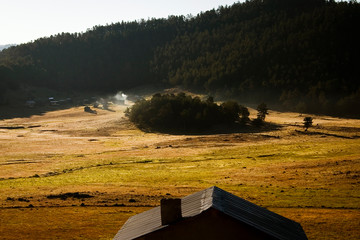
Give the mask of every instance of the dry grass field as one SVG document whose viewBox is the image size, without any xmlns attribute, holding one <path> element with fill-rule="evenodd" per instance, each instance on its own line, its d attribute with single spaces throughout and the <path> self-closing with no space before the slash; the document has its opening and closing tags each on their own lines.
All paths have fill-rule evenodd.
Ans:
<svg viewBox="0 0 360 240">
<path fill-rule="evenodd" d="M 125 106 L 110 106 L 113 111 L 97 110 L 97 114 L 85 113 L 82 107 L 49 111 L 43 114 L 26 117 L 0 120 L 0 239 L 112 239 L 128 217 L 158 205 L 162 197 L 182 197 L 214 185 L 250 201 L 301 223 L 309 239 L 360 239 L 360 120 L 344 119 L 325 116 L 313 116 L 315 125 L 306 132 L 302 127 L 303 115 L 271 111 L 266 121 L 275 124 L 276 128 L 264 128 L 256 132 L 196 135 L 173 135 L 141 132 L 124 117 Z M 251 109 L 251 117 L 256 117 L 256 111 Z"/>
</svg>

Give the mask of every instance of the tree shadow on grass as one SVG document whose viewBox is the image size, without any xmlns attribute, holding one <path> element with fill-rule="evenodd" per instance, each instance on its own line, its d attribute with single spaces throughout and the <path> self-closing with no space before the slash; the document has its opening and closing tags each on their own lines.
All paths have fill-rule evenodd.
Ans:
<svg viewBox="0 0 360 240">
<path fill-rule="evenodd" d="M 73 104 L 66 104 L 68 105 L 50 106 L 44 106 L 31 108 L 24 106 L 0 106 L 0 120 L 10 119 L 17 118 L 27 118 L 35 115 L 39 115 L 40 116 L 45 114 L 45 113 L 59 110 L 63 110 L 71 108 L 77 106 Z"/>
<path fill-rule="evenodd" d="M 283 126 L 282 125 L 266 122 L 265 122 L 260 125 L 254 125 L 250 123 L 243 124 L 241 123 L 235 123 L 228 125 L 223 124 L 221 125 L 217 125 L 204 129 L 180 129 L 158 128 L 153 128 L 151 129 L 147 128 L 143 128 L 140 126 L 136 126 L 141 130 L 145 132 L 152 133 L 158 133 L 176 135 L 210 135 L 221 134 L 244 133 L 260 133 L 276 131 L 281 130 Z"/>
</svg>

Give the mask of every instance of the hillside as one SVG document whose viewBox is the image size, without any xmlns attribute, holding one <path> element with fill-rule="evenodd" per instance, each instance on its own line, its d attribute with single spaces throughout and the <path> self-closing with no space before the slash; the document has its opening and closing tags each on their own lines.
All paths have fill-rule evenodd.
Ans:
<svg viewBox="0 0 360 240">
<path fill-rule="evenodd" d="M 138 21 L 117 23 L 105 26 L 96 26 L 87 32 L 74 34 L 64 33 L 6 49 L 0 53 L 0 104 L 8 102 L 6 91 L 20 88 L 27 85 L 51 88 L 59 90 L 93 91 L 98 90 L 110 92 L 151 84 L 164 87 L 179 86 L 209 94 L 218 99 L 234 98 L 246 102 L 265 102 L 302 112 L 323 113 L 342 116 L 359 117 L 360 99 L 359 62 L 358 57 L 360 37 L 356 33 L 360 19 L 360 4 L 352 2 L 339 2 L 320 0 L 253 0 L 201 13 L 194 17 L 171 16 L 166 19 L 153 19 Z"/>
</svg>

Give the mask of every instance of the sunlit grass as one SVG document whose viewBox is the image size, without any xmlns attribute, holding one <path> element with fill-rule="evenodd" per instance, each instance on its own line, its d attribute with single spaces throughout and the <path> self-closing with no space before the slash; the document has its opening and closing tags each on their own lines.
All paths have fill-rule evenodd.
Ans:
<svg viewBox="0 0 360 240">
<path fill-rule="evenodd" d="M 83 157 L 73 165 L 70 172 L 68 163 L 63 165 L 64 169 L 61 169 L 61 164 L 57 166 L 59 174 L 55 176 L 12 179 L 0 181 L 0 189 L 17 188 L 24 188 L 27 192 L 36 191 L 37 187 L 46 187 L 87 186 L 103 184 L 104 185 L 136 187 L 138 186 L 152 188 L 174 188 L 178 185 L 183 186 L 189 186 L 200 189 L 215 185 L 228 189 L 242 196 L 249 198 L 262 205 L 276 207 L 310 207 L 355 208 L 360 206 L 360 192 L 349 183 L 345 183 L 340 178 L 337 185 L 327 185 L 329 180 L 337 179 L 336 171 L 352 171 L 345 166 L 332 167 L 326 168 L 321 166 L 313 170 L 309 169 L 305 171 L 301 164 L 306 164 L 310 161 L 316 161 L 317 166 L 321 164 L 321 160 L 336 159 L 343 160 L 360 153 L 358 146 L 359 140 L 353 140 L 346 143 L 342 141 L 336 141 L 329 143 L 320 143 L 306 142 L 300 146 L 296 144 L 268 144 L 229 148 L 225 150 L 211 150 L 206 154 L 201 154 L 194 156 L 185 156 L 181 158 L 161 158 L 163 159 L 138 157 L 126 158 L 113 156 L 110 160 L 105 158 L 99 154 L 97 159 Z M 62 157 L 60 162 L 75 156 Z M 103 153 L 107 156 L 112 153 Z"/>
<path fill-rule="evenodd" d="M 275 132 L 263 133 L 188 136 L 147 133 L 124 127 L 128 123 L 124 120 L 122 128 L 113 132 L 111 136 L 102 133 L 101 126 L 110 116 L 118 118 L 117 113 L 104 111 L 103 115 L 87 117 L 92 121 L 99 119 L 99 129 L 93 129 L 98 123 L 92 122 L 91 133 L 87 131 L 87 124 L 82 124 L 79 120 L 79 126 L 72 132 L 61 133 L 51 132 L 44 134 L 38 129 L 27 129 L 20 131 L 10 131 L 0 136 L 0 149 L 4 152 L 0 156 L 0 214 L 10 220 L 1 222 L 0 232 L 11 235 L 17 224 L 24 232 L 23 236 L 29 236 L 32 228 L 36 227 L 39 234 L 45 234 L 47 228 L 34 220 L 31 216 L 31 211 L 38 211 L 38 215 L 46 218 L 62 227 L 61 218 L 54 214 L 55 209 L 69 217 L 67 233 L 61 233 L 52 227 L 51 231 L 54 236 L 74 236 L 76 226 L 83 229 L 84 237 L 91 233 L 110 239 L 127 217 L 141 211 L 127 212 L 131 207 L 156 206 L 162 197 L 182 197 L 214 185 L 264 207 L 275 208 L 278 212 L 288 214 L 291 219 L 300 219 L 310 239 L 336 239 L 342 231 L 347 231 L 349 239 L 355 239 L 356 230 L 350 231 L 347 225 L 352 228 L 360 207 L 360 138 L 348 138 L 359 133 L 345 132 L 343 137 L 339 137 L 343 132 L 336 132 L 335 136 L 298 134 L 292 126 Z M 84 220 L 86 216 L 105 220 L 104 214 L 120 214 L 121 224 L 108 226 L 113 230 L 104 233 L 90 230 L 92 222 Z M 85 192 L 95 197 L 88 200 L 49 200 L 46 196 L 67 192 Z M 49 124 L 61 124 L 43 127 L 46 129 L 71 129 L 68 117 L 62 116 L 63 122 L 57 119 L 54 111 L 55 122 L 45 121 Z M 332 231 L 322 237 L 319 232 L 332 224 L 337 224 Z M 85 119 L 82 109 L 69 110 L 75 121 L 77 114 Z M 336 216 L 333 211 L 345 216 L 344 220 L 335 221 L 327 218 Z M 19 214 L 21 210 L 29 221 L 24 225 Z M 19 198 L 27 198 L 30 202 L 18 202 Z M 81 202 L 91 207 L 81 208 Z M 137 202 L 130 203 L 129 198 L 134 198 Z M 27 119 L 14 121 L 27 123 Z M 74 217 L 78 212 L 82 216 L 78 218 Z M 271 138 L 262 135 L 280 136 Z M 31 203 L 35 208 L 27 208 Z M 353 126 L 360 125 L 354 121 Z M 102 211 L 98 207 L 108 209 Z M 321 131 L 328 131 L 324 127 Z M 331 126 L 335 123 L 328 122 Z"/>
</svg>

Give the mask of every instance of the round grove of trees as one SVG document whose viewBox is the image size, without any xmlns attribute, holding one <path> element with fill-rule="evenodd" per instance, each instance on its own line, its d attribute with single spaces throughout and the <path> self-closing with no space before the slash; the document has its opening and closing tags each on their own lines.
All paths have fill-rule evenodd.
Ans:
<svg viewBox="0 0 360 240">
<path fill-rule="evenodd" d="M 150 100 L 144 99 L 136 102 L 132 107 L 127 109 L 125 113 L 133 123 L 143 130 L 154 131 L 188 132 L 197 132 L 202 131 L 216 125 L 225 125 L 230 126 L 236 123 L 239 124 L 244 124 L 249 121 L 249 112 L 247 108 L 234 101 L 229 101 L 225 102 L 220 105 L 214 103 L 213 98 L 211 97 L 204 101 L 197 97 L 190 96 L 183 93 L 175 94 L 154 94 Z"/>
</svg>

